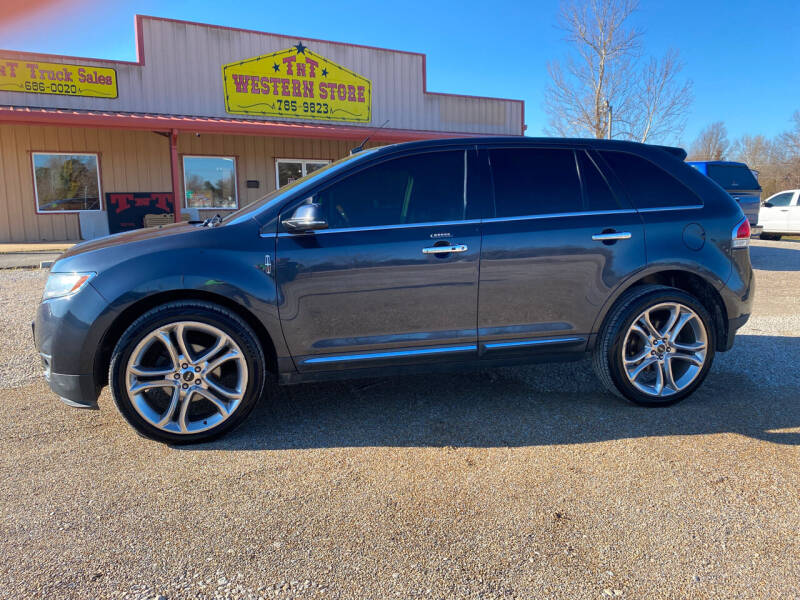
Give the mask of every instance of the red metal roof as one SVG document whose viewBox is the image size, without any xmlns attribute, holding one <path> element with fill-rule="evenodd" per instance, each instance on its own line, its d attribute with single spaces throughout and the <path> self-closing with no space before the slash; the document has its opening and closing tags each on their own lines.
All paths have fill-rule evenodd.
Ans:
<svg viewBox="0 0 800 600">
<path fill-rule="evenodd" d="M 102 127 L 154 131 L 169 131 L 173 129 L 183 132 L 313 138 L 360 140 L 368 136 L 374 141 L 395 142 L 454 137 L 479 137 L 474 134 L 434 131 L 409 130 L 343 125 L 253 120 L 138 113 L 127 113 L 112 111 L 83 111 L 71 109 L 64 109 L 6 106 L 0 106 L 0 122 L 26 124 L 84 127 Z"/>
</svg>

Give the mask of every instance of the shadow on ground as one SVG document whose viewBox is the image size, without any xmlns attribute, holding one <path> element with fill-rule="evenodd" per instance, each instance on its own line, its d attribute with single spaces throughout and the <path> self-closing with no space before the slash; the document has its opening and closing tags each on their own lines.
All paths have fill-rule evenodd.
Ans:
<svg viewBox="0 0 800 600">
<path fill-rule="evenodd" d="M 754 245 L 750 247 L 751 262 L 754 269 L 776 271 L 800 271 L 800 244 L 788 241 L 786 242 L 777 242 L 783 246 L 774 246 Z"/>
<path fill-rule="evenodd" d="M 797 369 L 786 370 L 775 358 L 795 355 L 800 348 L 800 338 L 741 335 L 733 351 L 719 355 L 705 384 L 686 401 L 668 408 L 652 409 L 637 407 L 602 391 L 588 361 L 492 370 L 301 385 L 282 388 L 272 397 L 264 399 L 240 428 L 214 443 L 183 448 L 194 451 L 385 446 L 418 447 L 507 447 L 586 443 L 627 438 L 731 432 L 779 444 L 800 445 L 800 432 L 774 432 L 800 426 L 800 376 Z"/>
</svg>

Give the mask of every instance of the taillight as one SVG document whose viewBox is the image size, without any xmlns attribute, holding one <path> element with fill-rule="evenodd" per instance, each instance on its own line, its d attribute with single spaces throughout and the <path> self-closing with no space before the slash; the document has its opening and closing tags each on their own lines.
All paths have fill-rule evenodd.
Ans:
<svg viewBox="0 0 800 600">
<path fill-rule="evenodd" d="M 734 227 L 732 234 L 732 248 L 743 248 L 749 246 L 751 234 L 751 228 L 748 220 L 746 217 Z"/>
</svg>

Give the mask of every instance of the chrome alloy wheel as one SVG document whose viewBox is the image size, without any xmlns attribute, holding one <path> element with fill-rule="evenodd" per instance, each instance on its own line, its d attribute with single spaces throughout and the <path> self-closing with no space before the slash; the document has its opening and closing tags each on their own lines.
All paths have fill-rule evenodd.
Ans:
<svg viewBox="0 0 800 600">
<path fill-rule="evenodd" d="M 162 326 L 146 335 L 133 350 L 127 362 L 125 379 L 127 392 L 133 406 L 140 416 L 153 426 L 164 431 L 180 434 L 193 434 L 213 428 L 229 418 L 242 402 L 248 382 L 248 368 L 242 351 L 233 339 L 217 327 L 194 321 L 181 321 Z"/>
<path fill-rule="evenodd" d="M 633 322 L 626 333 L 622 347 L 622 356 L 625 374 L 632 385 L 645 394 L 656 397 L 668 397 L 686 388 L 698 377 L 706 361 L 708 338 L 705 326 L 700 317 L 690 308 L 677 302 L 666 302 L 652 306 L 641 313 Z"/>
</svg>

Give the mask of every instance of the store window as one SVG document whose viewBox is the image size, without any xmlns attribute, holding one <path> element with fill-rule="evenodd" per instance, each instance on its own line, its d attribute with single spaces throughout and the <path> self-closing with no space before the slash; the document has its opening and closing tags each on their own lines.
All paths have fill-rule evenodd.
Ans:
<svg viewBox="0 0 800 600">
<path fill-rule="evenodd" d="M 88 211 L 101 211 L 101 192 L 97 154 L 75 153 L 42 153 L 32 152 L 35 194 L 38 212 L 49 213 Z"/>
<path fill-rule="evenodd" d="M 299 179 L 325 166 L 331 162 L 330 160 L 283 159 L 276 159 L 276 179 L 278 188 L 282 187 Z"/>
<path fill-rule="evenodd" d="M 235 157 L 203 156 L 184 156 L 183 159 L 186 206 L 192 208 L 215 208 L 232 209 L 238 206 Z"/>
</svg>

